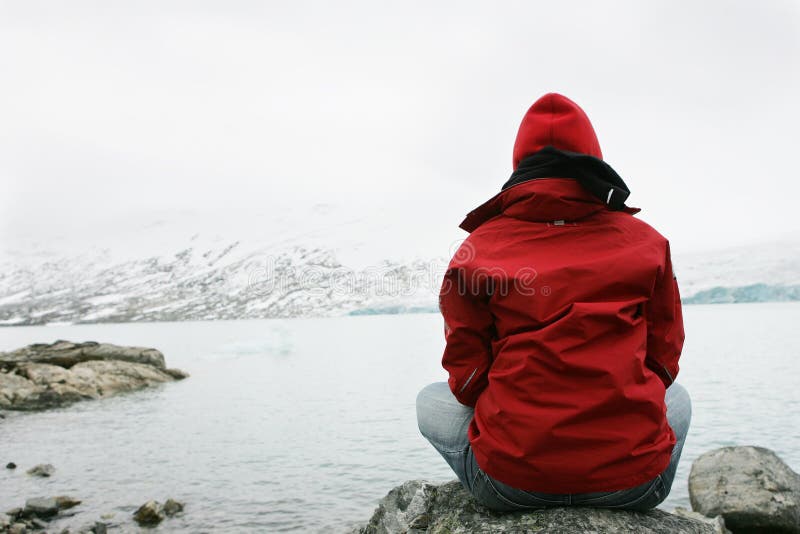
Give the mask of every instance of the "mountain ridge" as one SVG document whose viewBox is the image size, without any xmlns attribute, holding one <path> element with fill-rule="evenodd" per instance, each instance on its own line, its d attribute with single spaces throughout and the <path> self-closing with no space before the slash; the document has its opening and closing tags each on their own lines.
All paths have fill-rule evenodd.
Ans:
<svg viewBox="0 0 800 534">
<path fill-rule="evenodd" d="M 399 241 L 390 234 L 397 231 L 390 222 L 381 227 L 366 225 L 361 219 L 336 217 L 342 224 L 316 227 L 297 225 L 297 220 L 274 218 L 243 233 L 233 224 L 227 234 L 217 231 L 218 221 L 205 219 L 189 225 L 166 221 L 133 224 L 127 232 L 116 232 L 108 239 L 84 243 L 78 233 L 71 242 L 20 245 L 0 257 L 0 325 L 273 318 L 436 311 L 439 285 L 450 255 L 459 242 L 457 235 L 443 231 L 424 242 Z M 800 242 L 787 241 L 684 254 L 673 253 L 673 261 L 685 304 L 800 300 Z M 450 244 L 448 255 L 432 253 L 442 241 Z M 333 208 L 321 207 L 327 216 Z"/>
</svg>

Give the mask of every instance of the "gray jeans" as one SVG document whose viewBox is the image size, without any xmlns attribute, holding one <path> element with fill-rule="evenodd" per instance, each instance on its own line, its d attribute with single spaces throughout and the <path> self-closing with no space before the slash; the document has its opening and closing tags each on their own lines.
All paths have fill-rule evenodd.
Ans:
<svg viewBox="0 0 800 534">
<path fill-rule="evenodd" d="M 655 507 L 667 497 L 671 488 L 691 420 L 691 402 L 687 391 L 680 384 L 672 384 L 666 391 L 667 419 L 677 438 L 668 467 L 652 480 L 633 488 L 608 492 L 568 494 L 550 494 L 519 490 L 495 480 L 482 471 L 477 464 L 468 439 L 467 430 L 473 416 L 473 409 L 459 403 L 452 394 L 446 382 L 437 382 L 424 387 L 418 394 L 416 404 L 419 430 L 451 467 L 467 491 L 471 493 L 480 504 L 497 511 L 513 511 L 560 506 L 584 506 L 638 510 L 647 510 Z"/>
</svg>

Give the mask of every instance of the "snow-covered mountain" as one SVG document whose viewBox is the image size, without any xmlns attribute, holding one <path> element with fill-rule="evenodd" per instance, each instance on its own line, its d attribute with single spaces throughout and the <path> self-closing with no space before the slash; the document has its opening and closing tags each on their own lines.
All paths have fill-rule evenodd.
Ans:
<svg viewBox="0 0 800 534">
<path fill-rule="evenodd" d="M 64 226 L 61 232 L 42 241 L 26 237 L 22 228 L 13 243 L 6 243 L 0 262 L 0 325 L 44 324 L 58 322 L 103 322 L 257 318 L 435 311 L 439 284 L 448 258 L 463 235 L 458 229 L 433 227 L 430 221 L 384 221 L 378 216 L 351 217 L 331 206 L 318 205 L 278 217 L 267 211 L 248 215 L 244 225 L 241 217 L 193 213 L 152 221 L 124 220 L 100 229 Z M 783 242 L 688 254 L 672 253 L 685 303 L 800 300 L 800 243 Z M 87 243 L 86 235 L 96 236 Z"/>
<path fill-rule="evenodd" d="M 452 227 L 433 228 L 426 222 L 410 218 L 401 224 L 365 210 L 352 210 L 358 217 L 332 205 L 317 205 L 279 212 L 265 209 L 258 213 L 180 213 L 143 221 L 125 218 L 107 223 L 105 228 L 72 225 L 66 220 L 63 228 L 46 232 L 22 228 L 6 233 L 15 239 L 6 241 L 0 257 L 0 324 L 9 325 L 67 322 L 154 321 L 315 316 L 381 310 L 416 310 L 429 308 L 434 302 L 449 250 L 441 251 L 441 243 L 457 243 L 462 232 Z"/>
</svg>

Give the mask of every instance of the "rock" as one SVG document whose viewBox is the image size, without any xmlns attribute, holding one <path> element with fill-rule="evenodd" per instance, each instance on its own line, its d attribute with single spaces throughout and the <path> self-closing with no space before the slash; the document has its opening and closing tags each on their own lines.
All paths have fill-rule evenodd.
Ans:
<svg viewBox="0 0 800 534">
<path fill-rule="evenodd" d="M 26 501 L 23 513 L 26 517 L 50 517 L 56 515 L 60 509 L 57 501 L 54 497 L 47 498 L 41 497 L 27 499 Z"/>
<path fill-rule="evenodd" d="M 28 531 L 27 525 L 23 523 L 13 523 L 8 530 L 8 534 L 26 534 Z"/>
<path fill-rule="evenodd" d="M 16 469 L 17 465 L 14 462 L 10 462 L 6 464 L 6 468 L 9 469 Z"/>
<path fill-rule="evenodd" d="M 147 502 L 134 512 L 133 517 L 136 522 L 143 526 L 150 525 L 155 525 L 161 522 L 165 517 L 162 506 L 156 501 L 152 500 Z"/>
<path fill-rule="evenodd" d="M 163 353 L 153 348 L 121 346 L 107 343 L 88 342 L 78 343 L 63 340 L 59 340 L 51 344 L 33 344 L 10 352 L 0 353 L 0 367 L 7 369 L 15 367 L 22 363 L 44 363 L 59 366 L 65 368 L 70 368 L 78 363 L 94 360 L 111 360 L 124 361 L 149 365 L 161 369 L 166 369 Z"/>
<path fill-rule="evenodd" d="M 581 532 L 623 532 L 677 534 L 682 533 L 714 533 L 713 526 L 701 522 L 653 509 L 646 513 L 586 508 L 560 508 L 503 514 L 493 512 L 480 505 L 466 492 L 458 481 L 437 485 L 418 480 L 411 480 L 393 489 L 380 502 L 378 507 L 367 524 L 352 531 L 362 534 L 426 532 L 432 534 L 464 534 L 476 532 L 543 532 L 555 534 Z"/>
<path fill-rule="evenodd" d="M 50 477 L 55 471 L 55 467 L 51 464 L 39 464 L 28 470 L 27 474 L 34 476 L 45 477 Z"/>
<path fill-rule="evenodd" d="M 88 360 L 72 365 L 69 369 L 47 363 L 26 362 L 17 364 L 13 371 L 5 374 L 0 374 L 0 407 L 17 410 L 37 410 L 60 406 L 81 400 L 105 398 L 117 394 L 175 380 L 176 370 L 170 370 L 173 374 L 168 373 L 163 369 L 147 364 L 118 360 Z"/>
<path fill-rule="evenodd" d="M 800 476 L 786 465 L 773 451 L 765 448 L 748 446 L 720 448 L 703 454 L 693 462 L 689 478 L 689 490 L 691 503 L 694 510 L 706 516 L 722 515 L 728 528 L 735 532 L 773 532 L 800 533 Z"/>
<path fill-rule="evenodd" d="M 95 522 L 93 529 L 94 534 L 106 534 L 107 532 L 107 527 L 106 523 L 100 522 Z"/>
<path fill-rule="evenodd" d="M 162 352 L 155 349 L 140 347 L 128 347 L 96 342 L 75 343 L 61 340 L 51 344 L 34 344 L 0 355 L 0 409 L 21 410 L 37 410 L 55 407 L 86 399 L 95 399 L 160 383 L 186 378 L 189 374 L 176 369 L 167 369 Z"/>
<path fill-rule="evenodd" d="M 724 519 L 722 516 L 718 515 L 714 517 L 707 517 L 697 512 L 678 507 L 674 509 L 673 514 L 703 522 L 712 525 L 716 534 L 733 534 L 726 527 Z"/>
<path fill-rule="evenodd" d="M 169 497 L 163 505 L 163 512 L 170 517 L 184 510 L 184 504 Z"/>
<path fill-rule="evenodd" d="M 47 528 L 48 524 L 45 522 L 37 518 L 34 518 L 30 520 L 30 525 L 35 529 L 39 530 L 43 530 Z"/>
<path fill-rule="evenodd" d="M 82 503 L 82 501 L 73 498 L 65 495 L 55 497 L 59 510 L 63 510 L 72 508 Z"/>
<path fill-rule="evenodd" d="M 190 376 L 189 373 L 183 371 L 179 369 L 173 368 L 164 369 L 164 372 L 172 377 L 177 380 L 181 380 L 186 378 Z"/>
<path fill-rule="evenodd" d="M 37 386 L 25 378 L 10 372 L 8 373 L 0 374 L 0 408 L 11 409 L 23 409 L 30 404 L 29 399 L 34 399 L 40 395 L 43 388 Z"/>
<path fill-rule="evenodd" d="M 11 522 L 12 521 L 22 518 L 23 509 L 18 507 L 5 511 L 5 515 L 9 517 L 10 517 Z"/>
<path fill-rule="evenodd" d="M 1 532 L 5 531 L 3 530 L 9 527 L 11 523 L 11 520 L 7 514 L 0 514 L 0 532 Z"/>
</svg>

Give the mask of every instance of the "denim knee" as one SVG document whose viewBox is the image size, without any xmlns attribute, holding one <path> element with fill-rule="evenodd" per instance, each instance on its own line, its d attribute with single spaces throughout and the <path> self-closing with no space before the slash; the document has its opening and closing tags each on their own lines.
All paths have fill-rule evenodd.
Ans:
<svg viewBox="0 0 800 534">
<path fill-rule="evenodd" d="M 431 418 L 431 404 L 437 390 L 441 389 L 441 384 L 447 385 L 441 382 L 429 384 L 419 391 L 416 398 L 416 410 L 418 427 L 422 435 L 427 438 L 431 435 L 431 431 L 435 422 Z"/>
<path fill-rule="evenodd" d="M 691 399 L 687 390 L 681 384 L 673 383 L 666 391 L 665 400 L 667 408 L 667 417 L 670 425 L 676 435 L 676 437 L 681 443 L 685 440 L 691 422 L 692 410 Z"/>
</svg>

